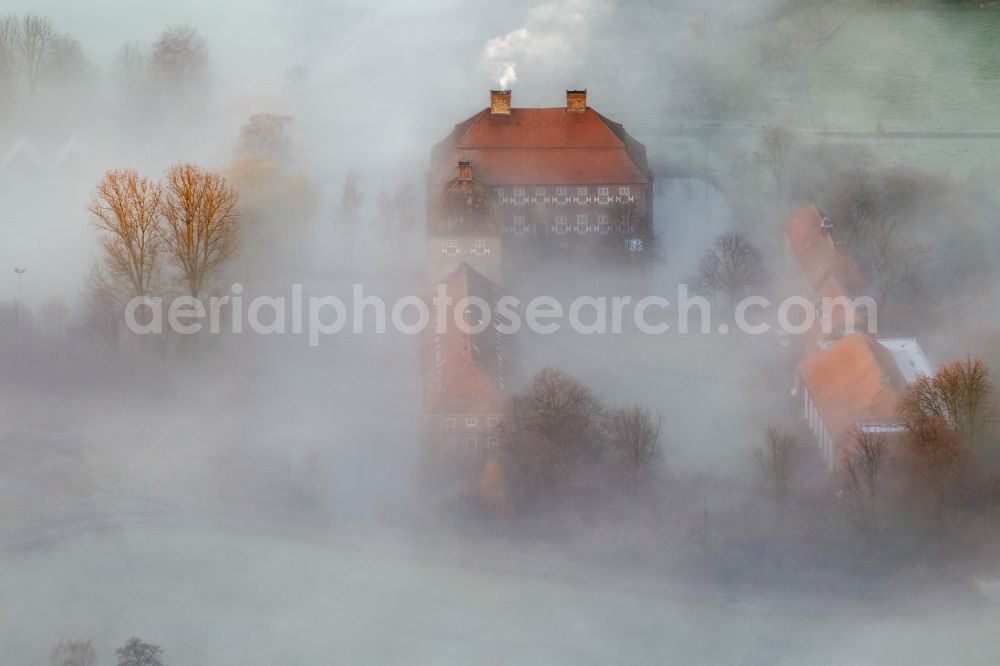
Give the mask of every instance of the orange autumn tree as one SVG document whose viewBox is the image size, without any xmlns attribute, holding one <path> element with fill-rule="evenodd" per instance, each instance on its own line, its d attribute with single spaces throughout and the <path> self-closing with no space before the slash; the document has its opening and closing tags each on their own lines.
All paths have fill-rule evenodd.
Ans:
<svg viewBox="0 0 1000 666">
<path fill-rule="evenodd" d="M 180 281 L 190 295 L 197 298 L 202 292 L 208 280 L 230 259 L 236 254 L 239 244 L 239 215 L 237 211 L 237 193 L 222 176 L 188 163 L 182 163 L 169 168 L 165 177 L 161 232 L 167 253 L 179 274 Z"/>
<path fill-rule="evenodd" d="M 901 398 L 900 412 L 909 434 L 908 440 L 913 464 L 913 476 L 941 518 L 945 505 L 959 493 L 974 452 L 981 447 L 995 413 L 989 367 L 980 358 L 969 357 L 942 367 L 933 376 L 920 376 L 908 385 Z"/>
<path fill-rule="evenodd" d="M 163 193 L 160 185 L 138 174 L 133 168 L 107 171 L 98 184 L 87 208 L 91 214 L 94 227 L 103 232 L 101 240 L 103 255 L 101 266 L 110 283 L 121 296 L 129 297 L 149 295 L 153 290 L 153 283 L 158 271 L 162 242 L 159 226 Z"/>
<path fill-rule="evenodd" d="M 905 420 L 912 430 L 926 427 L 933 423 L 937 423 L 955 435 L 963 445 L 974 448 L 981 444 L 988 427 L 994 420 L 996 412 L 993 396 L 994 390 L 990 377 L 990 370 L 987 364 L 979 358 L 971 357 L 941 367 L 933 376 L 920 376 L 909 385 L 903 396 L 901 408 Z"/>
</svg>

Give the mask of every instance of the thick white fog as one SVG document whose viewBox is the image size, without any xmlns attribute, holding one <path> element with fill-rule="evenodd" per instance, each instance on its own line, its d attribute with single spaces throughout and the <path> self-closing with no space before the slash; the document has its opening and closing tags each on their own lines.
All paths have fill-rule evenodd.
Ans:
<svg viewBox="0 0 1000 666">
<path fill-rule="evenodd" d="M 1000 66 L 998 3 L 584 0 L 326 2 L 321 0 L 140 3 L 117 0 L 4 0 L 0 5 L 0 665 L 379 664 L 994 664 L 1000 656 L 1000 430 L 991 368 L 1000 367 L 994 295 L 999 294 Z M 258 299 L 321 298 L 352 304 L 356 291 L 392 303 L 427 303 L 439 281 L 494 299 L 549 297 L 569 311 L 574 298 L 630 298 L 625 332 L 585 334 L 565 324 L 558 332 L 477 333 L 377 331 L 373 310 L 335 334 L 298 328 L 289 304 L 286 330 L 261 333 L 247 323 Z M 547 126 L 524 129 L 514 182 L 487 182 L 488 149 L 447 139 L 457 125 L 482 112 L 484 126 L 535 122 L 526 109 L 568 109 L 571 91 L 587 91 L 582 116 L 604 133 L 585 141 Z M 221 331 L 136 333 L 134 299 L 207 302 L 221 296 Z M 637 180 L 519 182 L 536 153 L 569 154 L 573 175 L 611 168 L 597 150 L 602 139 Z M 821 299 L 838 293 L 871 300 L 879 316 L 819 332 Z M 712 310 L 708 330 L 683 332 L 679 289 Z M 793 301 L 815 324 L 789 335 L 778 304 Z M 631 318 L 642 300 L 669 332 L 651 334 Z M 596 216 L 558 214 L 557 198 L 593 201 Z M 467 265 L 449 276 L 434 271 L 475 238 Z M 745 330 L 740 303 L 765 298 L 749 318 L 770 328 L 764 335 Z M 491 107 L 491 90 L 511 90 L 513 121 Z M 458 225 L 500 221 L 494 232 L 440 231 Z M 523 238 L 518 204 L 541 218 Z M 46 35 L 33 60 L 30 30 Z"/>
</svg>

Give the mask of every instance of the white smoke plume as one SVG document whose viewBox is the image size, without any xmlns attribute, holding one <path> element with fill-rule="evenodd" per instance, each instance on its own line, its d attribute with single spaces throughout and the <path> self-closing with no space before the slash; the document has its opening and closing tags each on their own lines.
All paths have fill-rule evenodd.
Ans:
<svg viewBox="0 0 1000 666">
<path fill-rule="evenodd" d="M 571 55 L 579 58 L 588 41 L 590 26 L 599 10 L 598 3 L 581 0 L 566 0 L 540 5 L 530 10 L 524 26 L 489 40 L 484 47 L 483 58 L 488 73 L 501 89 L 507 89 L 518 80 L 517 69 L 520 64 L 540 63 L 548 65 L 566 61 Z"/>
</svg>

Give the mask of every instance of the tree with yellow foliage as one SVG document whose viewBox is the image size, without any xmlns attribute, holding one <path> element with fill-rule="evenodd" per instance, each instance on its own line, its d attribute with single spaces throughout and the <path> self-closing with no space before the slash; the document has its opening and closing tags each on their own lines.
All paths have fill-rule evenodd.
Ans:
<svg viewBox="0 0 1000 666">
<path fill-rule="evenodd" d="M 161 231 L 167 254 L 179 274 L 180 280 L 189 295 L 197 298 L 202 292 L 207 282 L 238 251 L 240 219 L 237 209 L 237 193 L 222 176 L 188 163 L 181 163 L 169 168 L 165 178 Z"/>
<path fill-rule="evenodd" d="M 101 244 L 104 252 L 102 266 L 116 292 L 127 298 L 148 295 L 153 291 L 153 284 L 158 272 L 162 243 L 159 225 L 164 194 L 160 185 L 138 174 L 134 169 L 109 170 L 98 184 L 88 207 L 94 226 L 102 232 Z"/>
</svg>

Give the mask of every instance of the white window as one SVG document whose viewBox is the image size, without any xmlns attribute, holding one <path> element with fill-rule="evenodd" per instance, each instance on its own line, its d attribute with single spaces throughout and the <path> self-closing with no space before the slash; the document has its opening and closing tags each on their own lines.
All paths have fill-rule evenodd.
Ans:
<svg viewBox="0 0 1000 666">
<path fill-rule="evenodd" d="M 546 199 L 546 188 L 542 187 L 536 187 L 534 190 L 534 203 L 545 203 Z"/>
<path fill-rule="evenodd" d="M 487 418 L 487 425 L 492 428 L 499 426 L 499 417 L 492 416 Z"/>
<path fill-rule="evenodd" d="M 563 205 L 569 203 L 568 191 L 568 187 L 555 187 L 556 194 L 554 198 L 554 203 L 558 205 Z"/>
<path fill-rule="evenodd" d="M 586 215 L 577 215 L 576 220 L 575 231 L 580 234 L 587 233 L 588 229 L 589 231 L 588 216 Z"/>
<path fill-rule="evenodd" d="M 478 450 L 478 437 L 466 437 L 466 448 L 467 452 L 474 453 Z"/>
<path fill-rule="evenodd" d="M 470 417 L 466 417 L 466 427 L 470 428 L 474 428 L 478 425 L 478 421 L 477 417 L 473 416 L 468 416 Z"/>
<path fill-rule="evenodd" d="M 495 450 L 499 448 L 499 440 L 494 437 L 487 437 L 486 443 L 487 449 L 491 450 Z"/>
<path fill-rule="evenodd" d="M 588 187 L 576 187 L 576 198 L 575 200 L 577 204 L 583 204 L 588 202 Z"/>
<path fill-rule="evenodd" d="M 522 234 L 527 232 L 528 228 L 525 219 L 525 215 L 515 215 L 513 218 L 513 223 L 510 228 L 511 232 L 518 234 Z"/>
<path fill-rule="evenodd" d="M 522 205 L 526 203 L 527 199 L 524 187 L 513 187 L 513 195 L 511 198 L 511 202 L 516 205 Z"/>
<path fill-rule="evenodd" d="M 598 190 L 597 200 L 599 204 L 605 204 L 605 205 L 610 203 L 610 187 L 599 187 Z"/>
<path fill-rule="evenodd" d="M 457 423 L 457 419 L 454 417 L 444 417 L 444 428 L 448 430 L 452 430 L 456 428 Z"/>
<path fill-rule="evenodd" d="M 601 234 L 608 234 L 610 231 L 610 226 L 609 219 L 608 215 L 599 215 L 598 217 L 597 232 Z"/>
<path fill-rule="evenodd" d="M 457 240 L 446 240 L 446 247 L 442 249 L 442 253 L 448 256 L 458 256 L 460 253 Z"/>
<path fill-rule="evenodd" d="M 503 203 L 505 200 L 505 191 L 502 187 L 500 188 L 495 188 L 494 191 L 498 202 Z"/>
<path fill-rule="evenodd" d="M 555 223 L 553 228 L 555 233 L 559 234 L 563 234 L 568 233 L 569 229 L 568 220 L 567 216 L 562 215 L 560 216 L 556 216 Z"/>
<path fill-rule="evenodd" d="M 633 199 L 630 192 L 630 186 L 619 186 L 619 200 L 622 202 L 631 202 Z"/>
<path fill-rule="evenodd" d="M 487 246 L 486 240 L 474 240 L 472 249 L 471 250 L 471 254 L 475 256 L 484 256 L 489 254 L 489 249 Z"/>
</svg>

